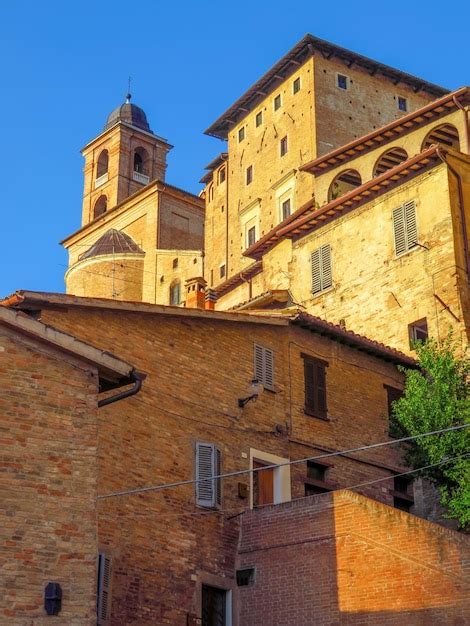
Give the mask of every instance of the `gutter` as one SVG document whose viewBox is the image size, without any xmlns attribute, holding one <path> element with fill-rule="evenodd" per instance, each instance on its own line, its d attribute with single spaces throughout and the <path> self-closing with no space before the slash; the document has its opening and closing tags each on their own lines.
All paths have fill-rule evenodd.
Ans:
<svg viewBox="0 0 470 626">
<path fill-rule="evenodd" d="M 131 373 L 131 382 L 133 382 L 133 386 L 131 388 L 106 398 L 98 401 L 98 408 L 100 408 L 132 396 L 136 395 L 141 389 L 143 381 L 146 377 L 146 375 L 140 372 L 133 370 Z"/>
</svg>

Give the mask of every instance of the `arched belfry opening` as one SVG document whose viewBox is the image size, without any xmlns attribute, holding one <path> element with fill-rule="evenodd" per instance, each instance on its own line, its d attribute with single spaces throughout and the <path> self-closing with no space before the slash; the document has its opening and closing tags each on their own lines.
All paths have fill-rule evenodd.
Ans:
<svg viewBox="0 0 470 626">
<path fill-rule="evenodd" d="M 148 153 L 146 149 L 142 147 L 137 147 L 134 152 L 133 167 L 133 171 L 146 176 L 149 176 L 149 162 Z"/>
<path fill-rule="evenodd" d="M 388 150 L 380 156 L 376 163 L 374 167 L 373 173 L 373 177 L 377 177 L 408 159 L 408 155 L 406 151 L 402 148 L 397 146 Z"/>
<path fill-rule="evenodd" d="M 102 194 L 103 195 L 100 195 L 94 206 L 93 215 L 93 219 L 95 219 L 105 213 L 107 209 L 107 199 L 106 195 Z"/>
<path fill-rule="evenodd" d="M 361 177 L 358 171 L 353 169 L 349 169 L 339 173 L 334 179 L 330 185 L 328 192 L 328 201 L 334 200 L 347 193 L 355 188 L 359 187 L 362 183 Z"/>
<path fill-rule="evenodd" d="M 103 176 L 108 173 L 109 158 L 109 154 L 107 149 L 103 149 L 98 158 L 96 175 L 97 179 Z"/>
<path fill-rule="evenodd" d="M 425 150 L 434 144 L 440 144 L 460 151 L 460 145 L 459 134 L 457 128 L 450 124 L 443 124 L 432 129 L 426 136 L 422 145 L 422 150 Z"/>
</svg>

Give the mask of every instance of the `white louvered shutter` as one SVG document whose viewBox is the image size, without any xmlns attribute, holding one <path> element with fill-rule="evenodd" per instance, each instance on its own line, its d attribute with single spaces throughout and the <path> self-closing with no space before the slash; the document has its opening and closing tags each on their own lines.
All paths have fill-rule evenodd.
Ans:
<svg viewBox="0 0 470 626">
<path fill-rule="evenodd" d="M 331 287 L 332 285 L 332 273 L 331 250 L 330 245 L 327 244 L 313 251 L 311 255 L 312 288 L 312 294 L 318 293 Z"/>
<path fill-rule="evenodd" d="M 221 486 L 221 479 L 214 479 L 214 476 L 218 476 L 221 472 L 221 454 L 214 444 L 200 443 L 196 443 L 196 481 L 196 501 L 199 506 L 213 508 L 221 504 L 222 493 Z"/>
<path fill-rule="evenodd" d="M 394 233 L 395 253 L 397 256 L 403 253 L 407 250 L 406 239 L 405 223 L 404 212 L 404 208 L 405 207 L 401 206 L 393 210 L 393 225 Z"/>
<path fill-rule="evenodd" d="M 97 622 L 99 625 L 108 623 L 111 611 L 111 586 L 112 564 L 111 558 L 100 552 L 98 560 L 98 582 L 97 615 Z"/>
<path fill-rule="evenodd" d="M 329 245 L 325 245 L 321 247 L 321 270 L 322 290 L 327 289 L 332 286 L 332 274 L 331 253 L 331 249 Z"/>
<path fill-rule="evenodd" d="M 254 378 L 269 390 L 274 390 L 274 352 L 271 350 L 260 345 L 255 344 L 254 349 Z"/>
<path fill-rule="evenodd" d="M 418 240 L 417 230 L 416 213 L 416 206 L 414 201 L 410 201 L 404 204 L 404 217 L 406 234 L 407 244 L 407 250 L 409 250 L 415 246 Z"/>
<path fill-rule="evenodd" d="M 320 248 L 312 252 L 311 257 L 311 262 L 312 284 L 312 291 L 314 294 L 319 292 L 322 290 L 321 281 L 321 257 Z"/>
</svg>

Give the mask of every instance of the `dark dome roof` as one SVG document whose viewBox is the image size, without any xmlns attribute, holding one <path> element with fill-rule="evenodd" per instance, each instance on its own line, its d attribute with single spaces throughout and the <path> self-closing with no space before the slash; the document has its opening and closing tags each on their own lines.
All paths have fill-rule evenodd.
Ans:
<svg viewBox="0 0 470 626">
<path fill-rule="evenodd" d="M 91 258 L 97 256 L 115 254 L 140 254 L 144 255 L 144 251 L 138 246 L 130 236 L 123 232 L 115 229 L 110 229 L 103 234 L 90 248 L 79 256 L 79 260 L 83 260 L 87 258 Z"/>
<path fill-rule="evenodd" d="M 104 130 L 106 130 L 118 122 L 121 121 L 125 122 L 148 132 L 152 132 L 149 126 L 145 112 L 138 106 L 130 102 L 130 94 L 127 95 L 126 102 L 112 111 L 108 117 Z"/>
</svg>

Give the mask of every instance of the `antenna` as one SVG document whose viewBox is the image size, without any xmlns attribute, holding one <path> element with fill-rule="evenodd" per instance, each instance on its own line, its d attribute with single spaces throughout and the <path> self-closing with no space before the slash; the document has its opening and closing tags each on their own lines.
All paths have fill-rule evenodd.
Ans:
<svg viewBox="0 0 470 626">
<path fill-rule="evenodd" d="M 126 104 L 129 104 L 131 99 L 131 82 L 132 78 L 130 75 L 128 78 L 128 88 L 126 98 Z"/>
</svg>

